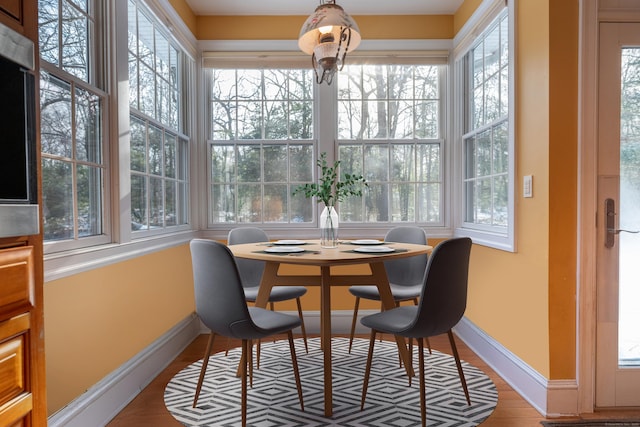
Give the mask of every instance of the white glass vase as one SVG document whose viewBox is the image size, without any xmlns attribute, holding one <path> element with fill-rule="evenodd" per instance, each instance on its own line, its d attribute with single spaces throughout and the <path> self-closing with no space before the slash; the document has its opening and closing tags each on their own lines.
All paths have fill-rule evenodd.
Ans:
<svg viewBox="0 0 640 427">
<path fill-rule="evenodd" d="M 339 218 L 334 206 L 325 207 L 320 216 L 321 243 L 321 247 L 326 248 L 336 248 L 338 245 L 338 238 Z"/>
</svg>

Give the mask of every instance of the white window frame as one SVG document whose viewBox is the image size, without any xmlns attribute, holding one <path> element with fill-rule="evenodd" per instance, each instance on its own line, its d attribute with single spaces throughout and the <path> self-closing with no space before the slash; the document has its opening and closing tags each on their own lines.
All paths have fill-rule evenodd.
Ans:
<svg viewBox="0 0 640 427">
<path fill-rule="evenodd" d="M 450 73 L 447 66 L 448 52 L 439 51 L 425 52 L 404 52 L 397 55 L 383 54 L 373 55 L 367 51 L 361 52 L 350 59 L 349 64 L 358 65 L 379 63 L 385 65 L 399 64 L 404 65 L 430 65 L 446 67 L 439 74 L 440 95 L 438 106 L 440 116 L 438 138 L 426 138 L 418 140 L 425 143 L 438 144 L 440 149 L 439 153 L 440 161 L 440 181 L 439 220 L 431 222 L 411 221 L 394 221 L 390 218 L 386 221 L 361 223 L 362 227 L 377 228 L 383 227 L 387 229 L 395 226 L 406 225 L 415 225 L 426 228 L 430 230 L 442 230 L 449 222 L 447 218 L 448 206 L 446 193 L 447 185 L 446 179 L 447 163 L 449 155 L 447 125 L 450 87 L 448 83 Z M 335 148 L 323 150 L 331 153 L 334 149 L 338 151 L 341 145 L 362 144 L 365 148 L 369 145 L 402 145 L 406 143 L 410 144 L 414 143 L 416 139 L 394 139 L 388 138 L 378 139 L 340 139 L 335 136 Z M 337 100 L 330 105 L 335 109 L 333 118 L 338 116 L 338 105 Z M 387 185 L 391 187 L 393 182 L 390 176 Z M 339 79 L 334 79 L 334 86 Z M 332 94 L 334 98 L 337 90 Z M 419 197 L 417 191 L 415 197 Z M 338 127 L 336 123 L 336 132 Z M 334 118 L 334 122 L 338 121 Z"/>
<path fill-rule="evenodd" d="M 130 189 L 129 124 L 130 111 L 129 104 L 127 35 L 128 25 L 128 0 L 119 0 L 112 2 L 104 2 L 105 12 L 103 19 L 106 33 L 104 58 L 99 59 L 105 63 L 105 79 L 109 101 L 104 110 L 109 119 L 103 124 L 111 136 L 108 153 L 110 178 L 108 184 L 112 190 L 110 198 L 104 202 L 111 204 L 106 214 L 111 218 L 111 238 L 107 241 L 84 247 L 68 247 L 63 251 L 45 254 L 44 263 L 45 282 L 62 278 L 186 243 L 197 235 L 199 216 L 192 213 L 199 212 L 204 203 L 200 202 L 197 184 L 199 180 L 197 160 L 205 155 L 195 142 L 198 138 L 197 95 L 196 87 L 199 83 L 199 67 L 195 60 L 198 54 L 197 41 L 189 29 L 172 7 L 168 0 L 141 0 L 151 13 L 172 30 L 171 35 L 189 59 L 188 74 L 182 90 L 189 95 L 183 130 L 190 137 L 189 160 L 189 224 L 171 232 L 151 233 L 134 239 L 131 229 L 130 199 L 128 194 Z"/>
<path fill-rule="evenodd" d="M 108 83 L 104 76 L 109 74 L 105 71 L 106 56 L 102 47 L 107 45 L 106 39 L 107 29 L 104 23 L 109 21 L 103 18 L 109 13 L 101 1 L 93 0 L 88 4 L 88 18 L 93 24 L 94 32 L 89 34 L 87 58 L 89 62 L 88 67 L 88 82 L 64 70 L 63 64 L 52 64 L 44 60 L 40 60 L 40 67 L 42 71 L 70 85 L 72 91 L 79 89 L 87 91 L 100 99 L 101 105 L 100 124 L 101 136 L 101 163 L 97 164 L 78 161 L 74 156 L 64 161 L 72 166 L 74 220 L 73 233 L 74 237 L 68 239 L 54 240 L 44 240 L 43 249 L 45 254 L 60 253 L 66 251 L 111 243 L 112 238 L 111 223 L 111 200 L 112 188 L 110 184 L 112 173 L 110 158 L 109 118 L 110 116 L 109 107 Z M 78 209 L 77 203 L 78 195 L 75 191 L 77 178 L 75 171 L 77 166 L 90 164 L 102 169 L 101 208 L 101 234 L 83 237 L 78 237 L 79 222 L 77 217 Z M 62 45 L 58 45 L 58 59 L 61 59 L 61 53 Z M 72 96 L 71 104 L 74 111 L 77 105 Z M 55 157 L 42 153 L 43 159 L 48 158 L 55 159 Z"/>
<path fill-rule="evenodd" d="M 484 1 L 454 39 L 454 99 L 454 170 L 453 205 L 455 230 L 453 235 L 473 238 L 474 243 L 510 252 L 516 252 L 515 220 L 515 182 L 516 176 L 515 157 L 515 66 L 515 32 L 516 0 L 511 0 L 506 4 L 505 0 Z M 509 152 L 508 159 L 508 222 L 506 227 L 495 227 L 465 222 L 464 163 L 465 159 L 463 135 L 465 127 L 464 121 L 467 116 L 464 110 L 468 108 L 465 103 L 466 99 L 464 92 L 468 86 L 465 80 L 465 72 L 462 60 L 476 44 L 478 35 L 483 33 L 506 8 L 508 16 L 509 46 L 509 58 L 508 143 Z"/>
<path fill-rule="evenodd" d="M 189 117 L 190 117 L 188 100 L 193 92 L 189 91 L 190 76 L 194 75 L 194 62 L 184 47 L 175 39 L 162 21 L 147 4 L 145 0 L 126 0 L 127 10 L 130 2 L 136 3 L 138 9 L 143 9 L 138 13 L 143 13 L 153 26 L 155 30 L 160 32 L 171 45 L 178 50 L 179 59 L 178 68 L 179 77 L 178 88 L 182 96 L 178 120 L 177 129 L 172 128 L 153 117 L 148 116 L 142 112 L 131 107 L 127 121 L 127 126 L 130 130 L 130 115 L 134 115 L 146 124 L 147 128 L 153 126 L 176 136 L 176 146 L 177 152 L 182 142 L 186 141 L 186 153 L 176 153 L 177 161 L 176 168 L 187 168 L 181 180 L 178 176 L 174 179 L 165 177 L 163 173 L 153 178 L 162 180 L 164 189 L 164 184 L 186 180 L 186 188 L 182 195 L 188 199 L 182 202 L 183 218 L 184 223 L 168 226 L 164 225 L 153 229 L 141 230 L 129 230 L 131 239 L 139 239 L 162 234 L 168 234 L 190 230 L 192 226 L 190 211 L 191 190 L 190 192 L 192 175 L 190 171 L 191 167 L 191 146 L 194 139 L 187 134 L 192 135 Z M 129 199 L 129 206 L 131 206 L 131 175 L 143 176 L 148 181 L 150 175 L 149 171 L 135 172 L 130 171 L 130 162 L 125 165 L 121 163 L 121 170 L 126 170 L 128 174 L 129 189 L 126 193 Z M 149 215 L 150 206 L 149 185 L 146 198 L 147 216 Z M 131 213 L 129 213 L 129 221 L 121 223 L 121 233 L 125 233 L 126 223 L 131 224 Z M 157 71 L 154 67 L 153 73 L 158 81 Z M 162 166 L 164 170 L 164 157 L 161 158 Z M 162 200 L 163 208 L 165 203 L 163 194 Z"/>
<path fill-rule="evenodd" d="M 234 61 L 241 68 L 248 63 L 253 65 L 257 59 L 266 66 L 272 65 L 277 68 L 278 61 L 285 61 L 289 64 L 302 62 L 305 67 L 310 67 L 310 57 L 300 53 L 295 41 L 217 41 L 202 43 L 204 67 L 210 66 L 217 61 Z M 447 59 L 452 48 L 451 40 L 380 40 L 378 41 L 363 41 L 357 51 L 350 54 L 346 62 L 362 60 L 367 57 L 381 61 L 380 56 L 386 54 L 389 58 L 400 57 L 404 54 L 423 64 L 425 56 L 434 56 Z M 425 227 L 430 237 L 443 238 L 452 236 L 450 203 L 451 199 L 449 195 L 451 172 L 450 124 L 451 74 L 449 70 L 444 78 L 442 104 L 442 159 L 442 184 L 443 188 L 441 222 L 438 226 Z M 319 123 L 330 122 L 335 123 L 337 115 L 337 92 L 333 83 L 330 87 L 325 83 L 315 86 L 316 92 L 314 96 L 319 107 L 315 109 L 314 115 L 316 159 L 321 152 L 327 152 L 329 163 L 335 160 L 338 148 L 337 135 L 326 132 L 319 133 L 317 127 Z M 362 237 L 379 237 L 390 228 L 401 223 L 383 222 L 379 223 L 365 223 L 341 224 L 342 236 L 356 235 Z M 317 223 L 322 207 L 318 205 L 314 222 L 306 226 L 293 229 L 286 224 L 264 224 L 260 226 L 269 229 L 272 237 L 284 236 L 307 238 L 317 233 Z M 209 224 L 207 236 L 225 239 L 229 230 L 239 224 Z M 208 218 L 208 205 L 201 215 Z M 210 176 L 209 164 L 207 164 L 207 176 Z M 205 113 L 208 119 L 208 109 Z"/>
</svg>

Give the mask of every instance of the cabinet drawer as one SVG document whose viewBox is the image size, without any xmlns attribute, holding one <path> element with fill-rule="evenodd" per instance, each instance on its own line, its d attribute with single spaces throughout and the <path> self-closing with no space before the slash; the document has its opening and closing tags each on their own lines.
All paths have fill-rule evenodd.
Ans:
<svg viewBox="0 0 640 427">
<path fill-rule="evenodd" d="M 0 425 L 8 425 L 12 426 L 21 425 L 24 418 L 33 408 L 33 397 L 26 384 L 27 376 L 26 372 L 27 354 L 27 342 L 30 324 L 30 314 L 26 313 L 0 323 Z"/>
<path fill-rule="evenodd" d="M 14 399 L 24 391 L 25 385 L 25 372 L 24 368 L 25 358 L 25 345 L 24 334 L 0 343 L 0 407 L 6 403 Z"/>
<path fill-rule="evenodd" d="M 46 419 L 44 424 L 30 423 L 26 422 L 26 416 L 33 410 L 33 396 L 29 393 L 24 393 L 12 401 L 1 407 L 0 408 L 0 425 L 13 427 L 32 426 L 46 425 Z"/>
<path fill-rule="evenodd" d="M 0 10 L 4 12 L 9 16 L 21 24 L 22 22 L 22 0 L 0 0 Z"/>
<path fill-rule="evenodd" d="M 33 246 L 8 249 L 0 251 L 0 311 L 4 311 L 16 308 L 23 307 L 28 310 L 33 306 L 34 285 Z"/>
</svg>

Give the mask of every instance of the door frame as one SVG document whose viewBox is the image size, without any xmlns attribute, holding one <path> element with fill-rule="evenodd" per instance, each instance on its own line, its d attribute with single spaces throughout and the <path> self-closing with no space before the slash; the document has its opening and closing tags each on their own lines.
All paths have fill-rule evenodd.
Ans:
<svg viewBox="0 0 640 427">
<path fill-rule="evenodd" d="M 580 49 L 578 113 L 578 188 L 577 273 L 577 320 L 577 356 L 576 364 L 577 368 L 578 398 L 577 407 L 578 413 L 593 413 L 595 408 L 596 348 L 596 311 L 597 307 L 596 290 L 596 266 L 597 230 L 595 226 L 597 209 L 597 166 L 597 122 L 597 111 L 599 24 L 604 21 L 613 22 L 640 22 L 640 6 L 636 0 L 580 0 Z"/>
</svg>

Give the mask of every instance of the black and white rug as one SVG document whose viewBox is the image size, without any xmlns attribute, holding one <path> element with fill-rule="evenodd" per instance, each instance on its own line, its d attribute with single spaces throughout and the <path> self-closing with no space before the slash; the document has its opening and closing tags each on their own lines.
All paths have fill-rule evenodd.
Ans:
<svg viewBox="0 0 640 427">
<path fill-rule="evenodd" d="M 407 427 L 420 425 L 419 394 L 419 382 L 417 376 L 409 387 L 404 370 L 400 365 L 395 342 L 376 342 L 371 376 L 364 410 L 360 412 L 360 401 L 368 344 L 367 339 L 355 339 L 351 354 L 347 353 L 348 338 L 336 338 L 332 339 L 333 361 L 333 417 L 328 419 L 324 415 L 323 386 L 323 360 L 319 338 L 309 339 L 309 354 L 305 353 L 302 340 L 296 340 L 296 350 L 302 383 L 305 411 L 300 410 L 287 339 L 262 343 L 260 369 L 254 369 L 253 387 L 248 390 L 248 425 L 261 427 L 308 426 L 363 426 Z M 241 350 L 237 348 L 230 351 L 228 356 L 218 353 L 211 356 L 197 408 L 191 408 L 202 361 L 195 362 L 176 374 L 166 387 L 164 398 L 166 407 L 175 418 L 186 426 L 240 426 L 240 407 L 241 381 L 235 376 Z M 491 379 L 479 369 L 463 361 L 463 367 L 473 405 L 468 406 L 461 387 L 453 356 L 434 351 L 425 356 L 427 395 L 427 426 L 468 427 L 477 426 L 493 412 L 497 403 L 498 393 Z M 417 359 L 417 349 L 414 345 L 414 359 Z"/>
</svg>

